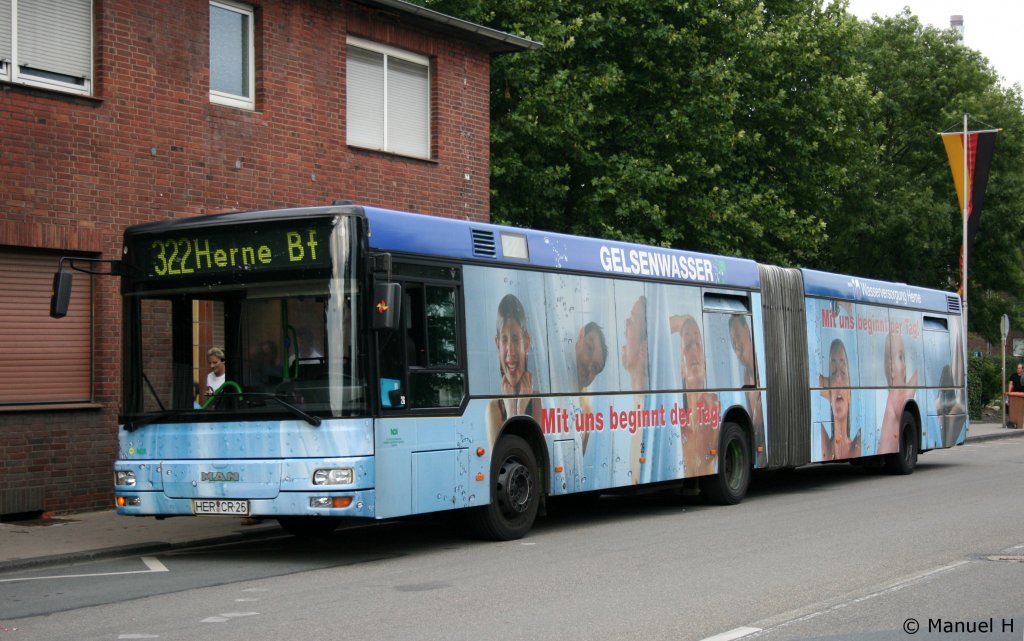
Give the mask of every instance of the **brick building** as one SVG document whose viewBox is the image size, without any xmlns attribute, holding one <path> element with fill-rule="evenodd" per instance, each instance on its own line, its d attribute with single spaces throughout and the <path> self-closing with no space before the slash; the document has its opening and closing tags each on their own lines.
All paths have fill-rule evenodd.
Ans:
<svg viewBox="0 0 1024 641">
<path fill-rule="evenodd" d="M 61 255 L 117 259 L 125 225 L 170 218 L 257 208 L 328 203 L 337 198 L 406 210 L 481 220 L 489 219 L 489 72 L 491 55 L 534 49 L 535 43 L 397 0 L 66 0 L 0 0 L 0 354 L 0 515 L 46 511 L 69 511 L 109 505 L 120 391 L 120 304 L 116 278 L 77 276 L 71 314 L 61 321 L 48 318 L 50 282 Z"/>
</svg>

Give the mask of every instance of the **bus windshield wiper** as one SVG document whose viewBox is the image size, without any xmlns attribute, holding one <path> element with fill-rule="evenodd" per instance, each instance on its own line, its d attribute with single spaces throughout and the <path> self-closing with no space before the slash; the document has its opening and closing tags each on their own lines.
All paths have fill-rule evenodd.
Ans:
<svg viewBox="0 0 1024 641">
<path fill-rule="evenodd" d="M 320 426 L 322 422 L 321 418 L 310 414 L 283 399 L 283 398 L 276 394 L 259 392 L 245 392 L 246 396 L 269 399 L 276 402 L 296 416 L 304 420 L 315 427 Z"/>
</svg>

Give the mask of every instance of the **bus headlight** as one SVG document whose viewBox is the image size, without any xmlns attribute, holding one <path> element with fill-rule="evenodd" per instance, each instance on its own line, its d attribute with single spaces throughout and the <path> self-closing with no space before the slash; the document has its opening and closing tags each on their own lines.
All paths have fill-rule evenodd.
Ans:
<svg viewBox="0 0 1024 641">
<path fill-rule="evenodd" d="M 119 470 L 115 472 L 115 486 L 123 486 L 132 487 L 136 486 L 136 477 L 134 471 L 123 471 Z"/>
<path fill-rule="evenodd" d="M 313 485 L 348 485 L 354 483 L 354 470 L 351 468 L 335 468 L 331 469 L 319 469 L 314 472 L 313 477 Z"/>
</svg>

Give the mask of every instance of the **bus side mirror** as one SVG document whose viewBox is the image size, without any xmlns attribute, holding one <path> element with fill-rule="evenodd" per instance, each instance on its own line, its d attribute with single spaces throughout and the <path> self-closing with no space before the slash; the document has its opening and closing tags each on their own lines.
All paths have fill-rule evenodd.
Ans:
<svg viewBox="0 0 1024 641">
<path fill-rule="evenodd" d="M 399 329 L 400 317 L 400 303 L 402 299 L 401 285 L 397 283 L 375 283 L 374 289 L 373 329 L 378 330 L 382 329 L 395 330 Z"/>
<path fill-rule="evenodd" d="M 68 271 L 59 271 L 54 275 L 51 299 L 50 316 L 54 318 L 64 318 L 67 314 L 70 300 L 72 285 L 72 273 Z"/>
</svg>

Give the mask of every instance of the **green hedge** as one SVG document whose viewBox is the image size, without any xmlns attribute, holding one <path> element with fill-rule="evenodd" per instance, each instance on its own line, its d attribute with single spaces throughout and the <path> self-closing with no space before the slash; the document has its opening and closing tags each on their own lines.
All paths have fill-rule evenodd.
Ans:
<svg viewBox="0 0 1024 641">
<path fill-rule="evenodd" d="M 1002 375 L 1002 356 L 970 356 L 968 374 L 968 403 L 971 420 L 980 420 L 983 407 L 991 402 L 1001 400 L 1005 386 Z M 1015 360 L 1007 359 L 1007 378 L 1016 366 Z"/>
</svg>

